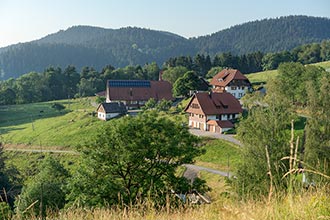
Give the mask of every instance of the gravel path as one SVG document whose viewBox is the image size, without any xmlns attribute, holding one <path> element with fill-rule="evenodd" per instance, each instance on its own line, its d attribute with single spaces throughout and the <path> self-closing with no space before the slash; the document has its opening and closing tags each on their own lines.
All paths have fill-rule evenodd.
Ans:
<svg viewBox="0 0 330 220">
<path fill-rule="evenodd" d="M 218 133 L 211 132 L 207 131 L 203 131 L 198 129 L 189 129 L 190 133 L 191 133 L 197 136 L 203 136 L 215 138 L 222 139 L 230 142 L 235 144 L 239 146 L 242 146 L 242 143 L 233 136 L 235 135 L 226 135 Z"/>
<path fill-rule="evenodd" d="M 183 167 L 184 165 L 187 169 L 184 174 L 183 176 L 187 178 L 187 179 L 194 180 L 197 176 L 198 172 L 203 171 L 209 172 L 215 174 L 226 177 L 230 177 L 229 178 L 233 176 L 233 173 L 229 172 L 222 171 L 208 168 L 200 166 L 189 164 L 184 164 Z"/>
</svg>

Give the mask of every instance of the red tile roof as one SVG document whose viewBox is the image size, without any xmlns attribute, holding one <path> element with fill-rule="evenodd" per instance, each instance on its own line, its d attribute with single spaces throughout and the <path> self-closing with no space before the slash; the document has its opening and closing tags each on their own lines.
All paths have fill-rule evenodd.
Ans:
<svg viewBox="0 0 330 220">
<path fill-rule="evenodd" d="M 172 87 L 170 83 L 166 81 L 157 81 L 135 80 L 108 80 L 107 84 L 108 88 L 107 87 L 108 96 L 109 100 L 118 101 L 146 101 L 153 97 L 156 100 L 160 100 L 164 99 L 169 100 L 173 100 L 172 91 Z"/>
<path fill-rule="evenodd" d="M 209 115 L 230 114 L 240 113 L 243 111 L 241 106 L 239 102 L 234 96 L 229 93 L 195 93 L 185 110 L 186 112 L 199 114 L 201 110 L 205 115 Z M 200 109 L 193 108 L 192 109 L 191 104 L 195 98 L 198 102 L 200 106 Z"/>
<path fill-rule="evenodd" d="M 224 69 L 213 77 L 210 83 L 211 85 L 224 87 L 228 85 L 232 80 L 235 80 L 246 81 L 246 83 L 250 84 L 250 83 L 246 77 L 238 70 L 234 69 Z"/>
<path fill-rule="evenodd" d="M 232 122 L 228 121 L 221 121 L 215 120 L 211 120 L 206 123 L 209 125 L 216 125 L 222 128 L 233 128 L 234 126 L 234 124 Z"/>
</svg>

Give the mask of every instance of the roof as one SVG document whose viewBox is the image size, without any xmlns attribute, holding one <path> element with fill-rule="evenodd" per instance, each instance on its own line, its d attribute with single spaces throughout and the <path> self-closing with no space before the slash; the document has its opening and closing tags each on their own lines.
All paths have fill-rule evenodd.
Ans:
<svg viewBox="0 0 330 220">
<path fill-rule="evenodd" d="M 209 125 L 216 125 L 222 128 L 233 128 L 234 126 L 234 124 L 230 121 L 222 121 L 214 120 L 210 120 L 206 123 Z"/>
<path fill-rule="evenodd" d="M 127 112 L 126 107 L 123 103 L 117 102 L 112 102 L 110 103 L 102 103 L 98 106 L 97 111 L 101 108 L 103 108 L 106 114 L 107 113 L 125 113 Z"/>
<path fill-rule="evenodd" d="M 151 81 L 145 80 L 109 80 L 109 86 L 114 87 L 151 87 L 150 82 Z"/>
<path fill-rule="evenodd" d="M 103 91 L 99 92 L 94 95 L 99 96 L 105 97 L 106 95 L 106 91 Z"/>
<path fill-rule="evenodd" d="M 222 71 L 215 75 L 212 79 L 210 83 L 211 85 L 224 87 L 228 85 L 231 82 L 235 80 L 242 82 L 243 80 L 244 84 L 252 86 L 251 85 L 251 84 L 247 78 L 238 70 L 234 69 L 223 69 Z"/>
<path fill-rule="evenodd" d="M 113 100 L 140 101 L 146 101 L 152 98 L 156 100 L 160 100 L 164 99 L 169 100 L 173 100 L 172 91 L 172 86 L 169 82 L 165 81 L 158 81 L 136 80 L 108 80 L 107 86 L 108 96 L 109 100 Z"/>
<path fill-rule="evenodd" d="M 202 111 L 205 115 L 231 114 L 234 114 L 243 112 L 240 102 L 231 94 L 229 93 L 195 93 L 185 110 L 186 112 L 191 113 L 199 113 L 200 109 L 192 108 L 190 107 L 191 103 L 195 100 L 198 102 Z"/>
</svg>

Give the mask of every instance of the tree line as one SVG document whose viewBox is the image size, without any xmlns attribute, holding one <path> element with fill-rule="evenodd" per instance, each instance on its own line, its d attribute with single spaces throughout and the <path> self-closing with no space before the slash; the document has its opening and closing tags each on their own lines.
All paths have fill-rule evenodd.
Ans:
<svg viewBox="0 0 330 220">
<path fill-rule="evenodd" d="M 45 69 L 42 73 L 32 72 L 23 75 L 16 79 L 12 78 L 4 81 L 0 81 L 0 105 L 28 103 L 79 97 L 91 96 L 98 92 L 105 90 L 107 80 L 111 79 L 152 80 L 157 80 L 159 76 L 159 72 L 163 70 L 163 79 L 168 81 L 174 86 L 173 91 L 176 96 L 186 96 L 190 90 L 198 90 L 200 83 L 198 78 L 210 78 L 220 71 L 224 68 L 231 68 L 238 69 L 243 73 L 248 73 L 276 69 L 282 62 L 298 62 L 306 64 L 323 61 L 330 60 L 330 41 L 324 41 L 319 44 L 316 43 L 300 46 L 290 51 L 285 51 L 277 53 L 271 53 L 265 54 L 258 52 L 238 56 L 230 53 L 225 53 L 219 54 L 212 58 L 208 55 L 198 54 L 194 57 L 186 56 L 173 57 L 167 60 L 161 68 L 154 62 L 149 64 L 133 66 L 130 65 L 123 68 L 116 68 L 111 65 L 104 66 L 100 72 L 92 67 L 83 67 L 79 73 L 75 67 L 70 65 L 63 69 L 59 67 L 50 67 Z M 180 80 L 176 83 L 179 78 Z"/>
</svg>

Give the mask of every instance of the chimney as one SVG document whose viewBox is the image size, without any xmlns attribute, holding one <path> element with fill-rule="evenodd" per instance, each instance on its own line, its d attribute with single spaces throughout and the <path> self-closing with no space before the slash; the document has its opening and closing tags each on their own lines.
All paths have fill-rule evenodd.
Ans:
<svg viewBox="0 0 330 220">
<path fill-rule="evenodd" d="M 159 73 L 159 81 L 163 81 L 162 74 L 163 74 L 163 70 L 162 69 Z"/>
</svg>

